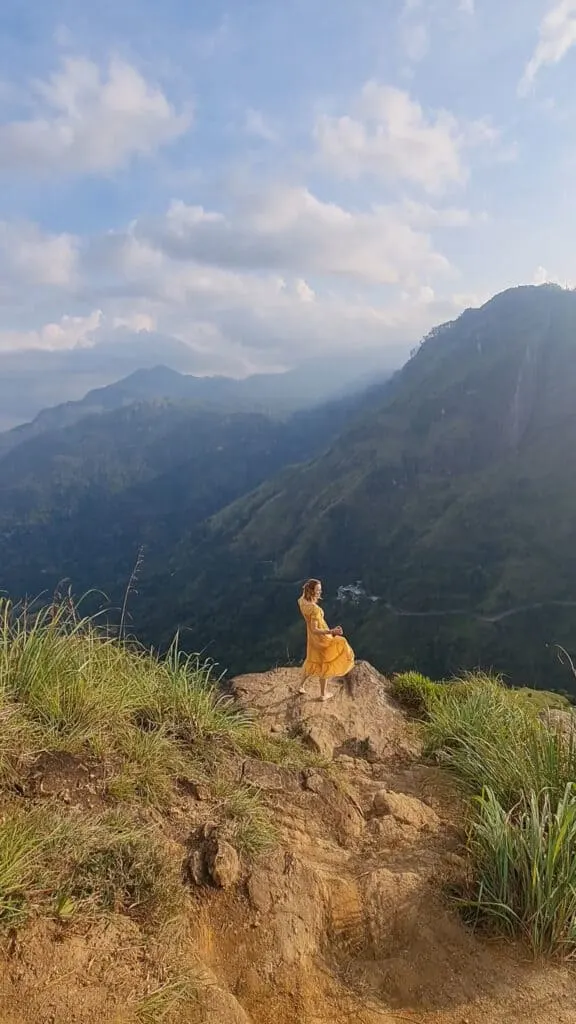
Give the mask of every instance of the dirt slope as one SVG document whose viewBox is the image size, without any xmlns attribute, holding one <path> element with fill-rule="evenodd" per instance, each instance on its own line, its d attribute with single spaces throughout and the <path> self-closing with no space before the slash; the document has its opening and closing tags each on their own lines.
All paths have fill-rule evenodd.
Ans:
<svg viewBox="0 0 576 1024">
<path fill-rule="evenodd" d="M 191 885 L 191 912 L 174 949 L 197 964 L 198 994 L 178 1020 L 196 1024 L 391 1024 L 576 1024 L 576 976 L 567 968 L 530 963 L 523 952 L 491 943 L 468 933 L 443 897 L 444 886 L 466 870 L 461 854 L 461 806 L 443 774 L 419 763 L 417 742 L 407 721 L 389 696 L 386 681 L 368 665 L 360 664 L 327 704 L 298 695 L 299 672 L 287 668 L 239 678 L 233 684 L 238 701 L 256 710 L 270 732 L 295 734 L 335 763 L 328 769 L 288 770 L 247 758 L 240 767 L 243 778 L 262 788 L 279 830 L 278 847 L 242 868 L 237 884 L 219 889 L 209 885 Z M 144 935 L 135 923 L 115 918 L 64 929 L 53 923 L 36 924 L 16 936 L 6 936 L 0 970 L 0 1023 L 5 1024 L 89 1024 L 160 1019 L 131 1016 L 127 1008 L 136 996 L 162 983 L 160 948 L 164 937 Z M 186 857 L 183 836 L 210 819 L 210 794 L 197 803 L 178 800 L 162 825 L 173 837 L 175 856 Z"/>
</svg>

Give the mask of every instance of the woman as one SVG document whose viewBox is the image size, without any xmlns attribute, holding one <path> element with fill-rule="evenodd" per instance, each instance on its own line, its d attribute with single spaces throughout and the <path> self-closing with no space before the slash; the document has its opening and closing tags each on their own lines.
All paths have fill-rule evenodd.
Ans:
<svg viewBox="0 0 576 1024">
<path fill-rule="evenodd" d="M 306 658 L 303 668 L 303 682 L 299 693 L 306 694 L 304 684 L 309 676 L 318 676 L 320 680 L 321 701 L 329 700 L 334 694 L 325 692 L 328 678 L 345 676 L 354 666 L 354 653 L 345 638 L 341 627 L 328 628 L 322 611 L 318 603 L 322 596 L 322 586 L 319 580 L 311 579 L 305 583 L 302 594 L 298 602 L 300 610 L 306 622 L 307 634 L 307 647 Z"/>
</svg>

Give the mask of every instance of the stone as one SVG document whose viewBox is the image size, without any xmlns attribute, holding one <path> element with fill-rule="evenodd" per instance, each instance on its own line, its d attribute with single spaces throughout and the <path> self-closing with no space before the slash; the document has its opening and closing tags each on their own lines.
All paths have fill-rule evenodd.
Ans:
<svg viewBox="0 0 576 1024">
<path fill-rule="evenodd" d="M 439 826 L 439 819 L 436 813 L 421 801 L 407 795 L 385 790 L 381 790 L 375 793 L 372 803 L 372 813 L 377 817 L 384 817 L 390 814 L 397 822 L 419 829 L 433 829 Z"/>
<path fill-rule="evenodd" d="M 220 838 L 214 837 L 208 845 L 206 853 L 206 866 L 212 882 L 219 888 L 225 889 L 234 886 L 239 880 L 241 869 L 238 854 L 231 844 Z"/>
<path fill-rule="evenodd" d="M 186 863 L 186 872 L 189 878 L 195 885 L 202 886 L 206 884 L 208 880 L 204 849 L 199 848 L 192 851 Z"/>
<path fill-rule="evenodd" d="M 302 738 L 305 746 L 313 752 L 329 759 L 333 759 L 335 746 L 333 737 L 330 728 L 327 724 L 320 722 L 314 722 L 309 725 L 304 733 Z"/>
<path fill-rule="evenodd" d="M 322 795 L 326 788 L 326 781 L 320 772 L 314 769 L 310 768 L 304 770 L 302 773 L 302 785 L 304 789 L 318 795 Z"/>
</svg>

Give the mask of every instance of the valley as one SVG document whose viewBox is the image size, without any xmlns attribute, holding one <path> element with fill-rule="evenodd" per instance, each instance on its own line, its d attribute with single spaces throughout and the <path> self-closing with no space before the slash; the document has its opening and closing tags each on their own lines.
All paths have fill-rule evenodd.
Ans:
<svg viewBox="0 0 576 1024">
<path fill-rule="evenodd" d="M 570 691 L 575 683 L 558 659 L 558 647 L 570 648 L 576 631 L 574 486 L 569 467 L 576 442 L 576 416 L 572 397 L 576 383 L 576 295 L 553 286 L 514 289 L 432 331 L 404 368 L 389 380 L 298 412 L 276 416 L 248 410 L 232 412 L 197 401 L 155 398 L 92 413 L 56 429 L 48 417 L 35 437 L 25 427 L 4 437 L 0 499 L 2 587 L 16 599 L 48 593 L 67 580 L 77 595 L 94 588 L 118 608 L 137 560 L 138 580 L 129 599 L 130 628 L 147 643 L 166 648 L 177 629 L 188 650 L 208 650 L 229 671 L 260 670 L 273 662 L 300 661 L 303 642 L 295 606 L 300 581 L 310 574 L 324 579 L 329 617 L 341 619 L 355 647 L 386 673 L 418 667 L 436 678 L 479 665 L 500 672 L 513 682 Z M 337 600 L 338 589 L 361 578 L 366 594 L 353 602 Z"/>
</svg>

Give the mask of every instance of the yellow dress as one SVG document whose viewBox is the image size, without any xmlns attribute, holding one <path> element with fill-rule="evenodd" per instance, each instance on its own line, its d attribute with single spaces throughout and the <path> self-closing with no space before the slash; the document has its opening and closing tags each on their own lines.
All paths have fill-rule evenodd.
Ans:
<svg viewBox="0 0 576 1024">
<path fill-rule="evenodd" d="M 328 629 L 322 609 L 316 604 L 301 597 L 298 602 L 300 610 L 306 622 L 307 636 L 307 645 L 306 658 L 303 668 L 303 676 L 315 676 L 321 678 L 340 677 L 344 676 L 353 668 L 355 657 L 352 649 L 344 637 L 336 636 L 318 635 L 313 629 Z"/>
</svg>

